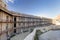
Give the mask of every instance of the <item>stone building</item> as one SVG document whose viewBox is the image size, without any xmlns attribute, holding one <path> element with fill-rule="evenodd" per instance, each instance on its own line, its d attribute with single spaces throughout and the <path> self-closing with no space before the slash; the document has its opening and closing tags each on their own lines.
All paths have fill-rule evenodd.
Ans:
<svg viewBox="0 0 60 40">
<path fill-rule="evenodd" d="M 0 6 L 1 4 L 0 9 L 0 40 L 7 40 L 12 37 L 12 36 L 20 33 L 28 30 L 32 28 L 38 27 L 51 25 L 52 23 L 52 19 L 41 17 L 39 17 L 31 15 L 24 14 L 11 11 L 7 10 L 6 8 L 6 4 L 1 0 L 0 1 Z"/>
<path fill-rule="evenodd" d="M 60 25 L 60 15 L 56 16 L 53 20 L 53 24 L 58 25 Z"/>
</svg>

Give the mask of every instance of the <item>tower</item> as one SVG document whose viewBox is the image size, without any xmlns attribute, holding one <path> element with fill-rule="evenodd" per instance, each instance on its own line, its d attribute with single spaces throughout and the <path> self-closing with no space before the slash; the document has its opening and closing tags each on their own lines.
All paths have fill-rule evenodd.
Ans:
<svg viewBox="0 0 60 40">
<path fill-rule="evenodd" d="M 6 4 L 3 2 L 5 0 L 0 0 L 0 6 L 6 8 Z"/>
</svg>

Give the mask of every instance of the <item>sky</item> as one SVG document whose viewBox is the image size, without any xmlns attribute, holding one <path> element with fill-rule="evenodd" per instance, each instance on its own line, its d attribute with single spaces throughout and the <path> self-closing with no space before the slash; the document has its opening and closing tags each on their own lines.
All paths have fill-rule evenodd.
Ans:
<svg viewBox="0 0 60 40">
<path fill-rule="evenodd" d="M 7 8 L 12 11 L 23 13 L 31 15 L 40 16 L 51 18 L 53 18 L 60 14 L 60 0 L 5 0 L 5 1 L 7 4 Z"/>
</svg>

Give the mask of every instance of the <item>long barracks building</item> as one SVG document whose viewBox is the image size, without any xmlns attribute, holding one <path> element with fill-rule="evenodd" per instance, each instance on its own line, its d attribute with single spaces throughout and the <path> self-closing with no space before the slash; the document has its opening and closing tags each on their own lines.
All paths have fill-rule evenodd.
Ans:
<svg viewBox="0 0 60 40">
<path fill-rule="evenodd" d="M 41 17 L 39 17 L 31 15 L 24 14 L 11 11 L 7 10 L 6 8 L 6 4 L 1 0 L 0 1 L 0 40 L 7 40 L 12 37 L 12 36 L 22 32 L 31 28 L 39 27 L 51 25 L 52 23 L 52 19 Z"/>
</svg>

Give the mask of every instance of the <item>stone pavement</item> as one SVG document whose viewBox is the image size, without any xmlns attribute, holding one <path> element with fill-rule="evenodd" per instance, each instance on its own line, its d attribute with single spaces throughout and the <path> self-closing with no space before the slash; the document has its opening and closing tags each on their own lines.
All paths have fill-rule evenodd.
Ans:
<svg viewBox="0 0 60 40">
<path fill-rule="evenodd" d="M 39 36 L 39 40 L 60 40 L 60 30 L 53 30 L 49 31 Z"/>
<path fill-rule="evenodd" d="M 10 39 L 12 40 L 24 40 L 24 38 L 30 33 L 28 32 L 24 32 L 26 33 L 22 33 L 15 36 Z"/>
</svg>

